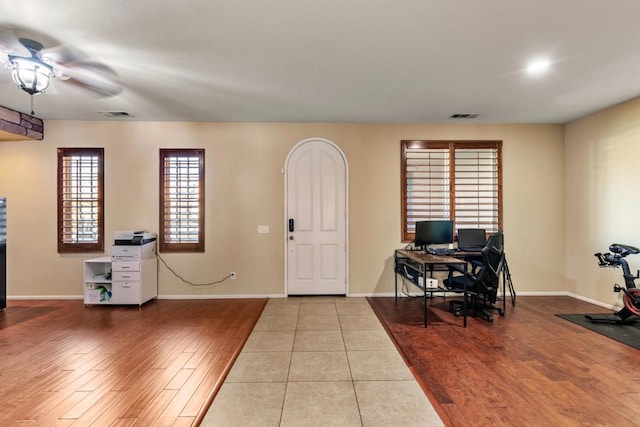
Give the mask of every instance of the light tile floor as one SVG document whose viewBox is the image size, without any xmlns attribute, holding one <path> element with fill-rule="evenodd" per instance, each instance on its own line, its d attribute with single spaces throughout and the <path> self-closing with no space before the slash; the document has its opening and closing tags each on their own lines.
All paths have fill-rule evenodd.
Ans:
<svg viewBox="0 0 640 427">
<path fill-rule="evenodd" d="M 341 426 L 440 426 L 444 425 L 409 370 L 365 298 L 323 297 L 293 297 L 284 299 L 270 299 L 253 331 L 202 422 L 201 426 Z"/>
</svg>

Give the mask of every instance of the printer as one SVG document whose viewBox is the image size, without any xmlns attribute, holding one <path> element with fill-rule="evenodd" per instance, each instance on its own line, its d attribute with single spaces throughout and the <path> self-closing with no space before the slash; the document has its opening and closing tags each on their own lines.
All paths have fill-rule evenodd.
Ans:
<svg viewBox="0 0 640 427">
<path fill-rule="evenodd" d="M 114 231 L 114 245 L 120 246 L 121 245 L 144 245 L 148 243 L 156 241 L 157 235 L 143 230 L 125 230 L 121 231 Z"/>
</svg>

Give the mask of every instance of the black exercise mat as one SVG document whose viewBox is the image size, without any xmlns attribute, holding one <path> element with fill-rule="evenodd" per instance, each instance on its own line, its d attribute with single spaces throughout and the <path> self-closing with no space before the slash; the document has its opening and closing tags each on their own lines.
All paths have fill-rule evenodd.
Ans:
<svg viewBox="0 0 640 427">
<path fill-rule="evenodd" d="M 555 314 L 559 317 L 572 322 L 576 324 L 625 344 L 640 350 L 640 322 L 636 321 L 624 324 L 604 323 L 595 323 L 585 317 L 587 315 L 600 316 L 604 313 L 600 313 L 596 314 Z"/>
</svg>

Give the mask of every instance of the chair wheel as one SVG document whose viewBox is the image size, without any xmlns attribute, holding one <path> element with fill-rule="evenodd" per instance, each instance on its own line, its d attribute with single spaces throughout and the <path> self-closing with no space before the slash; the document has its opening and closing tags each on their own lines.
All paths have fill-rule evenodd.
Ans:
<svg viewBox="0 0 640 427">
<path fill-rule="evenodd" d="M 503 309 L 499 309 L 499 311 L 498 311 L 500 316 L 504 316 L 505 313 Z"/>
</svg>

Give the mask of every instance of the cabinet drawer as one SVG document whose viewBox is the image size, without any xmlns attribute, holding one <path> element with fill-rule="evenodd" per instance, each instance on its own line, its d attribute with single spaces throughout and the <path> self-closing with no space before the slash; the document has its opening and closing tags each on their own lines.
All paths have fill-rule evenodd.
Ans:
<svg viewBox="0 0 640 427">
<path fill-rule="evenodd" d="M 113 304 L 139 304 L 140 296 L 140 282 L 114 282 L 112 285 L 112 295 L 111 300 Z"/>
<path fill-rule="evenodd" d="M 140 279 L 140 272 L 136 271 L 113 271 L 112 274 L 112 281 L 139 281 Z"/>
<path fill-rule="evenodd" d="M 139 271 L 140 269 L 140 263 L 136 261 L 114 261 L 116 262 L 112 262 L 112 272 L 125 271 Z"/>
</svg>

